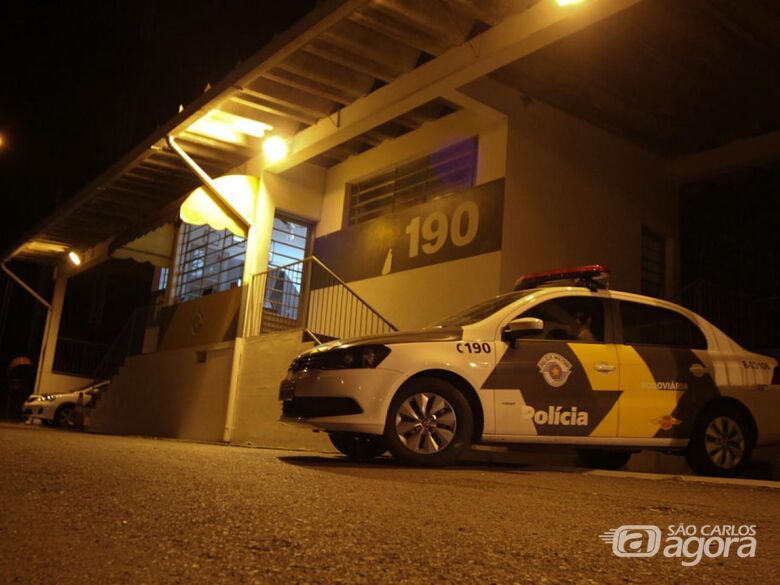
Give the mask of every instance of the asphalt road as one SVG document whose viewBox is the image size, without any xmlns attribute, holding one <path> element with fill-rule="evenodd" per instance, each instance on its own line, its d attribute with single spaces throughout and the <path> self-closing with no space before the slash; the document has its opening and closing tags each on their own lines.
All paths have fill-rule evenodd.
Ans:
<svg viewBox="0 0 780 585">
<path fill-rule="evenodd" d="M 517 466 L 463 466 L 441 470 L 403 468 L 387 460 L 357 465 L 332 456 L 127 437 L 103 436 L 22 426 L 0 425 L 0 583 L 559 583 L 778 583 L 780 544 L 780 489 L 742 484 L 720 484 L 592 474 L 577 469 L 551 470 Z M 612 528 L 629 524 L 672 525 L 756 525 L 756 557 L 703 558 L 699 564 L 684 568 L 679 558 L 617 558 L 598 535 Z"/>
</svg>

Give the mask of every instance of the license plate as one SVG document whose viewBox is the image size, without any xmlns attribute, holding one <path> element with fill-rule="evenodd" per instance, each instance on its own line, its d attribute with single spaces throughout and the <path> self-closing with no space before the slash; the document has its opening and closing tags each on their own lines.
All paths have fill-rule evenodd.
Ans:
<svg viewBox="0 0 780 585">
<path fill-rule="evenodd" d="M 279 400 L 288 400 L 294 398 L 295 382 L 292 380 L 286 379 L 281 382 L 279 392 Z"/>
</svg>

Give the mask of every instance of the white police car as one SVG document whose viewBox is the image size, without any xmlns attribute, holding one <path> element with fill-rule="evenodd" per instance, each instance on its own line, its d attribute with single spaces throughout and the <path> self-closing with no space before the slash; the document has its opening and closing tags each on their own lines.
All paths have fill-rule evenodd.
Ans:
<svg viewBox="0 0 780 585">
<path fill-rule="evenodd" d="M 692 468 L 702 474 L 735 475 L 749 462 L 754 445 L 780 441 L 780 386 L 770 384 L 778 378 L 777 360 L 746 351 L 708 321 L 679 305 L 639 295 L 607 290 L 603 284 L 609 271 L 599 265 L 522 276 L 514 292 L 498 296 L 422 330 L 330 342 L 303 353 L 294 360 L 280 389 L 284 421 L 298 421 L 328 432 L 334 445 L 347 456 L 370 457 L 389 451 L 404 463 L 438 466 L 452 462 L 471 444 L 533 443 L 568 445 L 579 449 L 582 459 L 594 466 L 616 468 L 626 464 L 632 452 L 645 448 L 685 454 Z"/>
</svg>

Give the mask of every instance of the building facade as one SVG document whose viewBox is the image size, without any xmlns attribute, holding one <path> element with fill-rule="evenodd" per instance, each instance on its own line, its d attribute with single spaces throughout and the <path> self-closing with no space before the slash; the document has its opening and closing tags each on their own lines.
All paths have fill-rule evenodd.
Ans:
<svg viewBox="0 0 780 585">
<path fill-rule="evenodd" d="M 520 273 L 592 263 L 609 265 L 614 288 L 669 298 L 679 289 L 679 186 L 694 179 L 775 156 L 777 137 L 758 134 L 750 119 L 737 126 L 689 101 L 692 87 L 704 95 L 719 83 L 679 59 L 688 27 L 717 27 L 670 2 L 608 0 L 564 7 L 553 1 L 507 2 L 381 2 L 327 2 L 203 96 L 36 229 L 5 258 L 51 262 L 57 277 L 39 363 L 37 391 L 63 392 L 105 377 L 113 381 L 90 415 L 95 430 L 290 447 L 322 446 L 322 440 L 278 425 L 277 387 L 292 357 L 320 340 L 426 326 L 471 304 L 509 290 Z M 113 271 L 150 291 L 147 302 L 120 310 L 125 318 L 98 347 L 64 341 L 62 325 L 79 302 L 67 299 L 69 287 L 101 271 Z M 271 135 L 285 139 L 290 151 L 277 161 L 261 148 Z M 732 33 L 718 29 L 712 44 L 717 45 Z M 145 272 L 107 267 L 143 264 Z M 711 49 L 705 43 L 685 50 L 704 54 Z M 750 92 L 749 79 L 733 92 Z M 67 261 L 71 251 L 78 255 L 80 265 Z"/>
</svg>

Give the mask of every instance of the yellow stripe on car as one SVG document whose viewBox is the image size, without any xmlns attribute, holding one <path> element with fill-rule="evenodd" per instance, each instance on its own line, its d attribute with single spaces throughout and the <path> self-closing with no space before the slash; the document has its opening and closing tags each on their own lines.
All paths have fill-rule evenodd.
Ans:
<svg viewBox="0 0 780 585">
<path fill-rule="evenodd" d="M 679 391 L 656 389 L 656 382 L 647 364 L 632 346 L 618 344 L 617 349 L 620 366 L 620 387 L 623 392 L 618 402 L 620 409 L 620 420 L 618 428 L 618 436 L 623 437 L 649 438 L 655 436 L 660 427 L 659 420 L 673 412 L 683 393 Z"/>
</svg>

